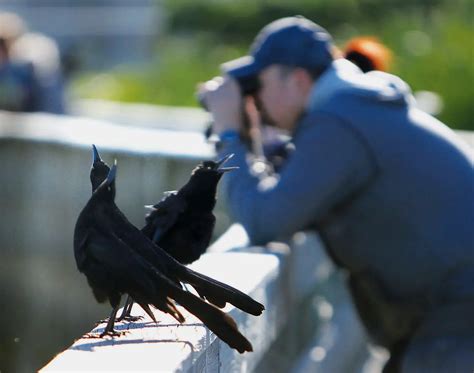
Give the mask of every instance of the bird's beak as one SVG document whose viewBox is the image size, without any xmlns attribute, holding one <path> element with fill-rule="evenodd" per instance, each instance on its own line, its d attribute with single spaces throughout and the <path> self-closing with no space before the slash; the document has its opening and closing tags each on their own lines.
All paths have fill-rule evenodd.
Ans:
<svg viewBox="0 0 474 373">
<path fill-rule="evenodd" d="M 218 161 L 215 163 L 217 163 L 217 167 L 219 167 L 225 163 L 235 155 L 232 153 L 224 157 Z"/>
<path fill-rule="evenodd" d="M 238 167 L 220 167 L 235 155 L 232 153 L 228 155 L 216 162 L 217 164 L 217 171 L 220 171 L 218 172 L 223 173 L 234 170 L 240 168 Z"/>
<path fill-rule="evenodd" d="M 94 144 L 92 145 L 93 151 L 93 163 L 95 163 L 101 161 L 101 159 L 98 151 L 95 145 Z"/>
<path fill-rule="evenodd" d="M 113 182 L 114 182 L 116 176 L 117 168 L 117 161 L 115 160 L 113 165 L 108 174 L 107 178 L 105 182 L 108 186 L 109 185 Z"/>
<path fill-rule="evenodd" d="M 239 169 L 239 167 L 238 166 L 234 166 L 232 167 L 227 167 L 219 168 L 218 171 L 219 173 L 223 173 Z"/>
</svg>

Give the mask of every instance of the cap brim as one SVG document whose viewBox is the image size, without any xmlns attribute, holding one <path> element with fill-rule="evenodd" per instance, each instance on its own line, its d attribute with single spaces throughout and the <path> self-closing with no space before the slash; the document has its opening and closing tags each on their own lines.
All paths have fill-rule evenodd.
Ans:
<svg viewBox="0 0 474 373">
<path fill-rule="evenodd" d="M 221 65 L 221 70 L 225 73 L 231 76 L 236 79 L 243 79 L 255 76 L 260 72 L 260 69 L 256 63 L 254 58 L 251 56 L 245 56 L 240 58 L 226 62 Z"/>
</svg>

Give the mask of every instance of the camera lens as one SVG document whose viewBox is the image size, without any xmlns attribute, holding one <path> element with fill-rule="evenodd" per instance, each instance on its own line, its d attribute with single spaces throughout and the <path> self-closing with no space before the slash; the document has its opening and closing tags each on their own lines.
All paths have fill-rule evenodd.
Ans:
<svg viewBox="0 0 474 373">
<path fill-rule="evenodd" d="M 259 82 L 257 77 L 255 76 L 250 76 L 252 77 L 239 78 L 238 81 L 241 91 L 242 95 L 249 95 L 253 94 L 257 92 L 259 88 Z"/>
</svg>

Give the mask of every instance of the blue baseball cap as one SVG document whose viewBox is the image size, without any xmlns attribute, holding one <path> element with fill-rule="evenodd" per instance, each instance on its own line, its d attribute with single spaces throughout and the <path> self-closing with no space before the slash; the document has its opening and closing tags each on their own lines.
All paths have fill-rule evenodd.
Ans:
<svg viewBox="0 0 474 373">
<path fill-rule="evenodd" d="M 265 26 L 256 37 L 250 49 L 250 55 L 227 62 L 221 65 L 223 71 L 238 80 L 243 80 L 254 77 L 264 69 L 273 64 L 306 68 L 311 71 L 320 73 L 333 62 L 332 50 L 333 46 L 332 37 L 324 28 L 301 16 L 295 16 L 278 19 Z"/>
</svg>

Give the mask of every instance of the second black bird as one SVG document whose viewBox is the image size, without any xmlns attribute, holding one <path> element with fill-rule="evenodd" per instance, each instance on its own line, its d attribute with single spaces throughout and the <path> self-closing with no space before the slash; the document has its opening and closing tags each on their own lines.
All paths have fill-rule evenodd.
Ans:
<svg viewBox="0 0 474 373">
<path fill-rule="evenodd" d="M 188 182 L 179 190 L 175 192 L 168 192 L 160 202 L 152 206 L 150 211 L 146 218 L 146 224 L 142 229 L 143 233 L 182 264 L 189 264 L 197 260 L 207 249 L 211 240 L 216 220 L 213 212 L 216 202 L 217 185 L 223 174 L 237 167 L 220 167 L 233 156 L 231 154 L 216 162 L 212 161 L 204 161 L 194 169 Z"/>
</svg>

